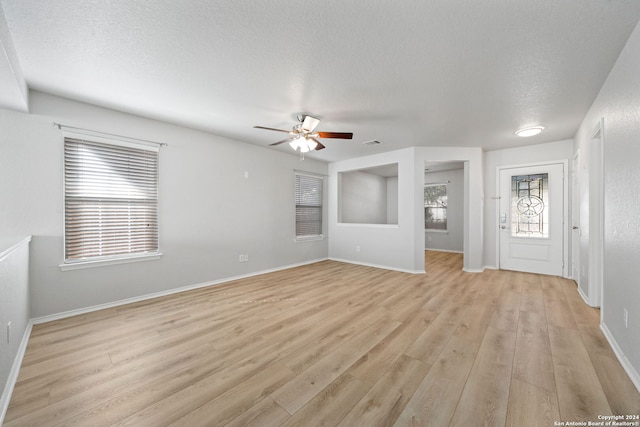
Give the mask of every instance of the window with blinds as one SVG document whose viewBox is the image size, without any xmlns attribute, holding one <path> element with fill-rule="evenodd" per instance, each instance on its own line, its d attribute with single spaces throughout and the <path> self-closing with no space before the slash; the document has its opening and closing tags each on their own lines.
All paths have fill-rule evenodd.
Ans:
<svg viewBox="0 0 640 427">
<path fill-rule="evenodd" d="M 322 237 L 323 231 L 322 217 L 323 205 L 323 180 L 322 176 L 315 175 L 296 172 L 295 177 L 295 197 L 296 219 L 296 238 Z"/>
<path fill-rule="evenodd" d="M 66 137 L 64 147 L 65 240 L 65 263 L 127 258 L 158 253 L 158 148 L 141 145 L 106 143 Z"/>
</svg>

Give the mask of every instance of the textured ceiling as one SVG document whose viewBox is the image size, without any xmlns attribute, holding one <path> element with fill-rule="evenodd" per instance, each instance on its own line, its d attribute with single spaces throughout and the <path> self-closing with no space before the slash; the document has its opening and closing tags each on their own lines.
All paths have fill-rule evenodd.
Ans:
<svg viewBox="0 0 640 427">
<path fill-rule="evenodd" d="M 412 146 L 480 146 L 487 150 L 572 138 L 640 16 L 640 0 L 471 0 L 351 1 L 223 0 L 217 1 L 135 0 L 0 0 L 25 79 L 30 88 L 183 125 L 265 147 L 287 135 L 251 128 L 255 125 L 289 129 L 295 124 L 295 113 L 306 112 L 322 119 L 317 131 L 354 132 L 354 140 L 323 140 L 328 149 L 309 155 L 320 160 L 333 161 Z M 546 131 L 535 138 L 519 139 L 512 132 L 526 125 L 545 125 Z M 383 142 L 375 147 L 361 144 L 374 139 Z M 286 143 L 274 149 L 291 150 Z"/>
</svg>

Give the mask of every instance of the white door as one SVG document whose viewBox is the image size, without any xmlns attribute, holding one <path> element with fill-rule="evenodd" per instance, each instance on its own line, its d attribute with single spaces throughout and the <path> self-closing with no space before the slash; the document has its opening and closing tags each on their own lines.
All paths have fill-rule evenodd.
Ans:
<svg viewBox="0 0 640 427">
<path fill-rule="evenodd" d="M 500 242 L 500 268 L 503 269 L 563 276 L 564 242 L 564 164 L 553 164 L 501 169 L 499 178 L 500 194 L 499 226 Z"/>
</svg>

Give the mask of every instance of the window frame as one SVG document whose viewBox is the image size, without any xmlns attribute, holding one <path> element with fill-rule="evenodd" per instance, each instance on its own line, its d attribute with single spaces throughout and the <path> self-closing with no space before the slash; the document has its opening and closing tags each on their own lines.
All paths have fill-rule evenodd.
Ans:
<svg viewBox="0 0 640 427">
<path fill-rule="evenodd" d="M 63 196 L 63 263 L 58 266 L 63 271 L 81 269 L 101 266 L 136 262 L 160 259 L 162 255 L 160 248 L 160 227 L 159 223 L 160 201 L 160 164 L 159 153 L 161 144 L 128 139 L 124 137 L 108 138 L 92 133 L 80 133 L 63 131 L 63 172 L 62 176 Z M 112 149 L 117 147 L 149 151 L 156 153 L 155 166 L 155 200 L 155 226 L 155 235 L 152 239 L 156 241 L 155 250 L 142 252 L 127 252 L 115 254 L 94 256 L 74 259 L 68 258 L 67 249 L 68 230 L 67 223 L 67 167 L 65 157 L 67 153 L 67 140 L 74 140 L 91 144 L 99 144 L 107 146 Z"/>
<path fill-rule="evenodd" d="M 445 206 L 439 208 L 445 210 L 444 211 L 445 225 L 445 229 L 439 228 L 427 228 L 427 217 L 426 212 L 427 208 L 438 208 L 437 206 L 427 206 L 426 200 L 423 201 L 424 215 L 424 222 L 425 232 L 448 233 L 448 182 L 435 182 L 433 183 L 425 183 L 423 188 L 432 187 L 445 187 L 445 193 L 444 197 L 447 197 L 447 202 Z"/>
<path fill-rule="evenodd" d="M 324 232 L 325 226 L 325 177 L 319 174 L 295 170 L 294 173 L 294 242 L 305 242 L 322 240 L 326 237 Z M 298 235 L 298 182 L 299 176 L 302 176 L 319 180 L 321 187 L 320 203 L 319 207 L 320 215 L 320 234 L 304 234 Z"/>
</svg>

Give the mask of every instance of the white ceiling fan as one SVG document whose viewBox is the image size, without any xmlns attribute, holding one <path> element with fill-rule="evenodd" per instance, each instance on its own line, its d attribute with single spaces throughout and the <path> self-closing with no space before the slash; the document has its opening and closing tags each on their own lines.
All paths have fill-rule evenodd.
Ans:
<svg viewBox="0 0 640 427">
<path fill-rule="evenodd" d="M 320 120 L 311 116 L 298 113 L 297 118 L 299 122 L 290 131 L 286 130 L 260 126 L 253 126 L 256 128 L 288 133 L 290 137 L 269 145 L 274 146 L 287 142 L 295 150 L 299 149 L 302 154 L 312 150 L 318 151 L 326 147 L 317 139 L 319 138 L 352 139 L 354 133 L 336 132 L 315 132 L 315 128 L 320 124 Z"/>
</svg>

